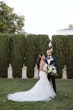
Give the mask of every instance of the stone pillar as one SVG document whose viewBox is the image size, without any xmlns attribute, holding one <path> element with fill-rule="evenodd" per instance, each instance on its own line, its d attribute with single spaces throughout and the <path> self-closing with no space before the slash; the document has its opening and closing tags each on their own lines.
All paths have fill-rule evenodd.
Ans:
<svg viewBox="0 0 73 110">
<path fill-rule="evenodd" d="M 34 70 L 34 79 L 40 78 L 39 77 L 39 71 L 37 65 L 35 65 Z"/>
<path fill-rule="evenodd" d="M 22 79 L 27 79 L 28 78 L 27 75 L 27 68 L 24 64 L 23 66 L 22 71 Z"/>
<path fill-rule="evenodd" d="M 12 68 L 11 64 L 9 64 L 8 71 L 8 78 L 13 78 L 12 72 Z"/>
<path fill-rule="evenodd" d="M 67 79 L 67 68 L 65 64 L 64 67 L 62 70 L 62 79 Z"/>
</svg>

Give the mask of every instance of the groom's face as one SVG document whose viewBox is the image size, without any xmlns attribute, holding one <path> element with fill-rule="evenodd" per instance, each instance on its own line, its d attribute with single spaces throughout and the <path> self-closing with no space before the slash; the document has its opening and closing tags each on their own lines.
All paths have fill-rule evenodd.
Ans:
<svg viewBox="0 0 73 110">
<path fill-rule="evenodd" d="M 47 50 L 47 56 L 51 56 L 52 54 L 53 53 L 49 50 Z"/>
</svg>

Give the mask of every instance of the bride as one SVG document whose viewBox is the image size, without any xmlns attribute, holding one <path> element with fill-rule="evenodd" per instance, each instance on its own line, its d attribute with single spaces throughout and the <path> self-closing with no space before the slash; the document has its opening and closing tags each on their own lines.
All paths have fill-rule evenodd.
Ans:
<svg viewBox="0 0 73 110">
<path fill-rule="evenodd" d="M 47 71 L 47 64 L 44 62 L 45 56 L 44 54 L 40 54 L 39 57 L 37 65 L 38 65 L 40 71 L 39 72 L 39 76 L 40 78 L 34 86 L 33 88 L 27 91 L 12 93 L 14 94 L 10 94 L 6 97 L 8 97 L 8 100 L 10 100 L 18 102 L 26 102 L 41 101 L 48 101 L 55 97 L 56 95 L 52 87 L 52 86 L 49 81 L 47 77 L 48 72 Z"/>
</svg>

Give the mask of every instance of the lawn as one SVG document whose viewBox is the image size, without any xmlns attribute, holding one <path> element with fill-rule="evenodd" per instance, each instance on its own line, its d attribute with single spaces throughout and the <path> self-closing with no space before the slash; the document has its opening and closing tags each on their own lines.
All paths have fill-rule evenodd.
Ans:
<svg viewBox="0 0 73 110">
<path fill-rule="evenodd" d="M 38 80 L 32 79 L 26 79 L 28 80 L 20 79 L 0 79 L 0 110 L 73 110 L 73 79 L 64 80 L 60 79 L 58 79 L 56 80 L 57 88 L 57 97 L 54 99 L 48 102 L 25 102 L 19 103 L 21 102 L 16 102 L 8 101 L 7 98 L 7 94 L 12 93 L 19 91 L 22 91 L 30 89 L 36 82 Z"/>
</svg>

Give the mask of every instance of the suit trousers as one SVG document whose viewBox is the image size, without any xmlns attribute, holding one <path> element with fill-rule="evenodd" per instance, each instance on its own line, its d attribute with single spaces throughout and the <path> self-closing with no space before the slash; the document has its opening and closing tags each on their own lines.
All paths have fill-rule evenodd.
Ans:
<svg viewBox="0 0 73 110">
<path fill-rule="evenodd" d="M 55 75 L 49 75 L 48 73 L 48 78 L 50 82 L 51 80 L 53 87 L 54 91 L 56 92 L 56 84 L 55 79 Z"/>
</svg>

